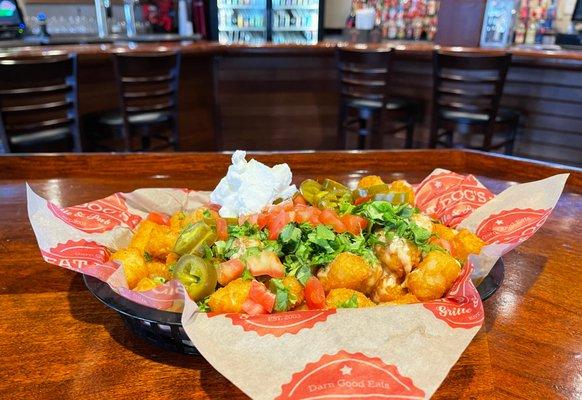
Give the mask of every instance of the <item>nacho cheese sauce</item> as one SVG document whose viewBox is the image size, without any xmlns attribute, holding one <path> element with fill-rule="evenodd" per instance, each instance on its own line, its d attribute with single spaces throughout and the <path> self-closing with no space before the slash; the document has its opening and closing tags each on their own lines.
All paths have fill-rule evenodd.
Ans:
<svg viewBox="0 0 582 400">
<path fill-rule="evenodd" d="M 236 151 L 232 157 L 232 164 L 228 169 L 226 176 L 222 179 L 210 196 L 210 201 L 221 206 L 219 213 L 222 218 L 234 218 L 245 215 L 258 213 L 265 207 L 270 205 L 277 199 L 285 200 L 293 196 L 297 189 L 295 185 L 291 185 L 292 175 L 290 168 L 286 163 L 276 165 L 271 168 L 253 159 L 245 161 L 246 151 Z"/>
</svg>

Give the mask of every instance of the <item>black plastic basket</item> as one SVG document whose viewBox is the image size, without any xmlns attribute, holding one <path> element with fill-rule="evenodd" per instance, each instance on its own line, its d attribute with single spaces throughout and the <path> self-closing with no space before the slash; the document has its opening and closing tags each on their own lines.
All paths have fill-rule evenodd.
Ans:
<svg viewBox="0 0 582 400">
<path fill-rule="evenodd" d="M 83 279 L 85 284 L 91 293 L 98 299 L 106 305 L 119 313 L 128 329 L 138 336 L 155 345 L 168 350 L 190 355 L 200 355 L 188 337 L 181 323 L 181 313 L 159 310 L 139 304 L 121 296 L 112 290 L 108 284 L 88 275 L 84 275 Z"/>
<path fill-rule="evenodd" d="M 119 313 L 130 331 L 149 342 L 162 348 L 189 355 L 200 355 L 186 334 L 182 326 L 180 313 L 171 312 L 159 310 L 138 304 L 115 293 L 108 284 L 90 276 L 84 275 L 83 279 L 90 292 L 98 299 L 106 305 Z M 500 258 L 489 274 L 477 288 L 483 301 L 489 298 L 500 286 L 504 277 L 504 265 Z"/>
</svg>

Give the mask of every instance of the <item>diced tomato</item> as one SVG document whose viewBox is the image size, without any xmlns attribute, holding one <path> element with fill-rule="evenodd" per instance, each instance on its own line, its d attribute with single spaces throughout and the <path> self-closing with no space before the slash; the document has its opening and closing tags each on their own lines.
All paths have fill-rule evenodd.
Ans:
<svg viewBox="0 0 582 400">
<path fill-rule="evenodd" d="M 155 212 L 150 212 L 148 215 L 147 219 L 157 224 L 162 225 L 169 225 L 170 219 L 166 214 Z"/>
<path fill-rule="evenodd" d="M 216 224 L 217 234 L 219 240 L 226 240 L 228 237 L 227 223 L 225 219 L 218 217 L 214 220 L 216 220 Z"/>
<path fill-rule="evenodd" d="M 344 224 L 339 218 L 335 212 L 331 210 L 325 209 L 320 213 L 319 219 L 321 223 L 332 226 L 334 230 L 338 233 L 343 233 L 347 231 L 346 227 Z"/>
<path fill-rule="evenodd" d="M 206 207 L 211 210 L 218 212 L 221 208 L 223 206 L 216 204 L 211 203 L 206 206 Z"/>
<path fill-rule="evenodd" d="M 362 217 L 354 215 L 347 214 L 340 217 L 348 232 L 349 232 L 355 235 L 359 235 L 363 229 L 367 226 L 367 220 Z"/>
<path fill-rule="evenodd" d="M 262 251 L 260 254 L 246 258 L 247 266 L 253 276 L 258 276 L 267 275 L 276 278 L 281 278 L 285 276 L 285 268 L 276 254 L 271 251 Z"/>
<path fill-rule="evenodd" d="M 268 216 L 268 220 L 267 227 L 269 231 L 269 240 L 276 240 L 281 232 L 285 225 L 289 223 L 290 221 L 288 213 L 283 210 L 281 210 Z"/>
<path fill-rule="evenodd" d="M 371 196 L 365 196 L 363 197 L 359 197 L 354 201 L 354 205 L 357 205 L 362 204 L 366 202 L 371 199 Z"/>
<path fill-rule="evenodd" d="M 313 212 L 307 208 L 298 208 L 295 213 L 295 217 L 294 221 L 298 223 L 312 223 L 313 225 L 312 219 L 314 216 Z M 317 222 L 319 222 L 319 220 L 317 217 Z"/>
<path fill-rule="evenodd" d="M 261 305 L 254 301 L 249 298 L 242 304 L 242 306 L 241 307 L 243 311 L 250 315 L 255 315 L 264 314 L 268 313 L 266 311 Z"/>
<path fill-rule="evenodd" d="M 244 263 L 239 259 L 232 259 L 219 264 L 217 268 L 217 278 L 220 285 L 225 286 L 230 282 L 235 279 L 241 276 L 243 272 L 244 268 Z"/>
<path fill-rule="evenodd" d="M 325 294 L 324 289 L 320 281 L 314 276 L 311 276 L 307 281 L 305 287 L 305 297 L 307 305 L 310 309 L 320 309 L 324 307 L 325 303 Z"/>
<path fill-rule="evenodd" d="M 275 295 L 268 290 L 264 284 L 254 280 L 251 283 L 251 287 L 249 293 L 248 299 L 249 299 L 262 306 L 263 309 L 268 313 L 272 312 L 275 302 Z"/>
<path fill-rule="evenodd" d="M 304 197 L 300 194 L 296 194 L 293 198 L 293 203 L 296 205 L 307 205 L 307 202 Z"/>
<path fill-rule="evenodd" d="M 268 214 L 264 213 L 260 213 L 257 218 L 257 222 L 256 222 L 260 229 L 262 229 L 267 225 L 268 221 Z"/>
</svg>

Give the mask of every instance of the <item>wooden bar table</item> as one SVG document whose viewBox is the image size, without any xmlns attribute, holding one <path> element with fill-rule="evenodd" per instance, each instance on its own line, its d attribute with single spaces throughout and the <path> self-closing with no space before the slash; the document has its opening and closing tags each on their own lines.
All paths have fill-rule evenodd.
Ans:
<svg viewBox="0 0 582 400">
<path fill-rule="evenodd" d="M 104 197 L 116 191 L 129 191 L 142 187 L 184 187 L 210 191 L 225 173 L 230 161 L 228 154 L 183 153 L 177 154 L 18 155 L 0 157 L 0 250 L 0 311 L 0 399 L 11 399 L 151 398 L 160 399 L 211 398 L 245 398 L 244 394 L 212 368 L 202 357 L 182 355 L 159 349 L 134 336 L 126 329 L 118 315 L 95 299 L 84 286 L 80 274 L 45 263 L 41 258 L 27 215 L 25 181 L 41 195 L 60 205 L 72 205 Z M 496 194 L 514 183 L 538 179 L 565 172 L 571 173 L 566 190 L 550 218 L 535 236 L 504 257 L 505 279 L 500 289 L 485 303 L 485 323 L 435 395 L 434 399 L 551 398 L 580 398 L 582 391 L 580 372 L 582 368 L 582 288 L 580 284 L 580 270 L 582 266 L 582 170 L 475 152 L 447 150 L 431 151 L 413 151 L 272 153 L 254 154 L 255 158 L 270 164 L 286 161 L 291 166 L 296 184 L 307 177 L 327 177 L 350 184 L 365 174 L 379 174 L 387 179 L 404 178 L 416 183 L 437 167 L 475 174 Z"/>
</svg>

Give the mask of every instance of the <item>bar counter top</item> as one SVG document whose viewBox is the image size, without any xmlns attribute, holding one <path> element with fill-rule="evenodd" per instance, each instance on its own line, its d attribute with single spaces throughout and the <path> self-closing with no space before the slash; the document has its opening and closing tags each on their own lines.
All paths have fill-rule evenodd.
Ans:
<svg viewBox="0 0 582 400">
<path fill-rule="evenodd" d="M 316 55 L 329 56 L 337 46 L 354 46 L 380 49 L 394 47 L 397 51 L 419 56 L 429 56 L 432 51 L 436 49 L 459 52 L 476 52 L 491 53 L 508 51 L 520 59 L 551 60 L 567 63 L 582 61 L 582 51 L 568 50 L 544 50 L 529 48 L 512 47 L 508 49 L 497 49 L 466 47 L 453 47 L 439 46 L 432 43 L 389 42 L 378 44 L 351 44 L 347 42 L 323 41 L 313 45 L 300 45 L 267 43 L 260 45 L 228 44 L 229 45 L 206 41 L 197 42 L 171 42 L 95 44 L 30 46 L 4 48 L 0 47 L 0 57 L 14 56 L 43 55 L 64 52 L 74 52 L 84 57 L 99 57 L 117 52 L 142 52 L 172 50 L 178 50 L 187 55 L 249 55 L 253 54 L 262 55 Z"/>
</svg>

